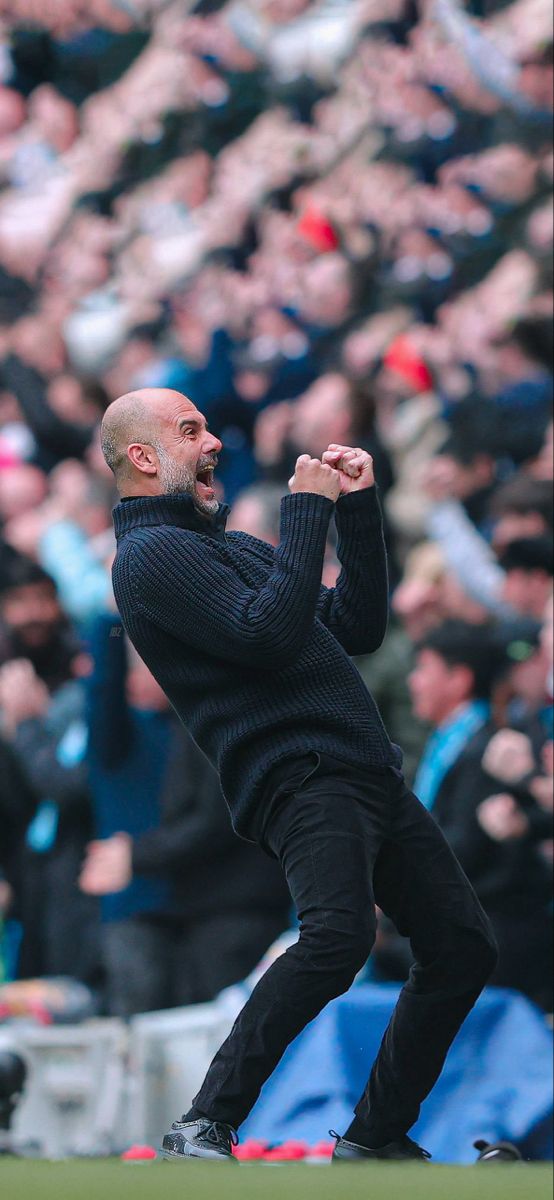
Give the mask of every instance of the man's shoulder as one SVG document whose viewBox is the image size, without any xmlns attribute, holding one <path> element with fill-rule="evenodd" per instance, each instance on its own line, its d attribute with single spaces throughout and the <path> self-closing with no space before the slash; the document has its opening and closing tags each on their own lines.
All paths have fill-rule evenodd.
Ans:
<svg viewBox="0 0 554 1200">
<path fill-rule="evenodd" d="M 187 535 L 188 531 L 178 529 L 174 527 L 156 527 L 135 528 L 127 533 L 118 542 L 112 568 L 112 581 L 118 604 L 123 594 L 129 603 L 138 597 L 138 588 L 142 594 L 149 578 L 155 579 L 164 574 L 164 562 L 175 557 L 175 542 L 174 533 Z"/>
<path fill-rule="evenodd" d="M 114 562 L 125 563 L 145 563 L 152 559 L 152 551 L 163 559 L 164 553 L 173 554 L 176 545 L 198 545 L 204 540 L 193 531 L 172 525 L 141 526 L 128 531 L 118 542 Z"/>
</svg>

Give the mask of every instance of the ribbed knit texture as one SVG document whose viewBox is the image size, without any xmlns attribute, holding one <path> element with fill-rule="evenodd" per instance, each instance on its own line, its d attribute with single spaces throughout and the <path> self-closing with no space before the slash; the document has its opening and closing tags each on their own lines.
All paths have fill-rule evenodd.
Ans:
<svg viewBox="0 0 554 1200">
<path fill-rule="evenodd" d="M 218 771 L 236 831 L 245 835 L 266 775 L 276 762 L 314 749 L 360 765 L 401 765 L 401 753 L 389 740 L 376 707 L 349 655 L 373 651 L 383 642 L 388 616 L 388 580 L 380 509 L 375 487 L 340 498 L 336 506 L 328 499 L 307 492 L 284 496 L 281 510 L 281 539 L 277 548 L 241 532 L 225 533 L 228 506 L 222 505 L 214 518 L 199 517 L 188 494 L 125 499 L 113 510 L 118 549 L 112 572 L 115 594 L 125 628 L 138 651 L 167 694 L 179 716 Z M 323 588 L 321 579 L 329 522 L 335 512 L 341 573 L 335 589 Z"/>
</svg>

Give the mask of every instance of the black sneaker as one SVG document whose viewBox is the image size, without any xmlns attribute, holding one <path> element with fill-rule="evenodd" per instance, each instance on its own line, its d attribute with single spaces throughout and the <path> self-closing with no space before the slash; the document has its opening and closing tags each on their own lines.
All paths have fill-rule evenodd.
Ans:
<svg viewBox="0 0 554 1200">
<path fill-rule="evenodd" d="M 474 1142 L 474 1147 L 480 1152 L 476 1161 L 479 1162 L 524 1162 L 523 1158 L 516 1146 L 511 1143 L 503 1141 L 496 1143 L 488 1143 L 484 1140 L 478 1140 Z"/>
<path fill-rule="evenodd" d="M 423 1149 L 407 1136 L 387 1144 L 377 1149 L 371 1149 L 346 1140 L 330 1129 L 329 1134 L 336 1139 L 336 1145 L 332 1157 L 332 1162 L 375 1160 L 411 1161 L 416 1160 L 426 1163 L 431 1157 L 430 1153 Z"/>
<path fill-rule="evenodd" d="M 205 1118 L 200 1118 L 195 1121 L 174 1122 L 169 1132 L 164 1136 L 162 1144 L 162 1156 L 168 1159 L 182 1159 L 195 1158 L 238 1163 L 233 1154 L 233 1147 L 239 1143 L 236 1132 L 230 1125 Z"/>
</svg>

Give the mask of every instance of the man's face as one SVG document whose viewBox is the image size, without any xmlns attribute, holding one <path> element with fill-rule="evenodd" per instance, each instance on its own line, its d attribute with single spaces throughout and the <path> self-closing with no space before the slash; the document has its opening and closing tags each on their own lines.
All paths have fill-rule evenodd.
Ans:
<svg viewBox="0 0 554 1200">
<path fill-rule="evenodd" d="M 551 581 L 545 572 L 537 570 L 526 570 L 514 567 L 506 572 L 502 590 L 502 599 L 520 614 L 525 615 L 540 617 L 551 586 Z"/>
<path fill-rule="evenodd" d="M 471 690 L 470 685 L 470 673 L 465 667 L 449 665 L 438 653 L 431 649 L 424 649 L 419 652 L 415 666 L 409 677 L 409 682 L 414 712 L 417 717 L 438 726 L 462 703 L 469 698 Z"/>
<path fill-rule="evenodd" d="M 213 485 L 213 473 L 218 461 L 217 455 L 222 449 L 222 442 L 208 431 L 205 418 L 185 396 L 171 402 L 159 424 L 159 432 L 152 444 L 158 459 L 158 477 L 161 494 L 189 493 L 198 511 L 205 514 L 214 514 L 218 508 L 218 501 Z"/>
<path fill-rule="evenodd" d="M 27 647 L 30 651 L 47 645 L 58 626 L 62 615 L 58 600 L 51 586 L 47 582 L 30 584 L 7 591 L 2 599 L 0 613 L 7 627 L 17 638 L 21 647 Z"/>
<path fill-rule="evenodd" d="M 331 442 L 345 445 L 350 434 L 351 418 L 348 381 L 338 373 L 330 373 L 323 376 L 307 390 L 296 403 L 292 435 L 292 444 L 298 452 L 306 452 L 319 457 Z"/>
</svg>

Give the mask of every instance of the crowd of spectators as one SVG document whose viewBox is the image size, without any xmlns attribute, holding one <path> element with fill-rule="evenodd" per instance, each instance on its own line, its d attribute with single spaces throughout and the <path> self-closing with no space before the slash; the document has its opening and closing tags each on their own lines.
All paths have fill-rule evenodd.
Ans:
<svg viewBox="0 0 554 1200">
<path fill-rule="evenodd" d="M 380 651 L 357 662 L 393 737 L 404 749 L 406 776 L 440 823 L 492 918 L 501 950 L 495 983 L 518 988 L 551 1012 L 552 855 L 552 250 L 552 13 L 541 0 L 189 0 L 0 0 L 0 901 L 4 971 L 19 976 L 71 976 L 91 987 L 99 1011 L 126 1016 L 145 1009 L 202 1001 L 247 975 L 292 919 L 279 868 L 232 834 L 216 778 L 125 637 L 111 593 L 113 481 L 99 450 L 99 424 L 108 401 L 135 387 L 169 386 L 189 394 L 224 444 L 216 480 L 231 513 L 229 523 L 276 544 L 280 501 L 298 453 L 321 454 L 331 442 L 365 446 L 374 456 L 389 549 L 392 621 Z M 404 978 L 411 952 L 382 918 L 373 978 Z M 339 566 L 330 541 L 323 580 L 332 587 Z"/>
</svg>

